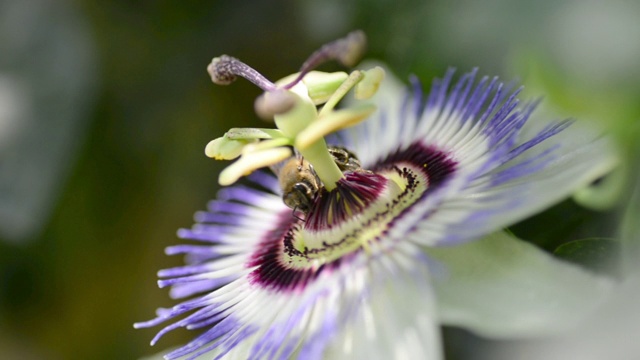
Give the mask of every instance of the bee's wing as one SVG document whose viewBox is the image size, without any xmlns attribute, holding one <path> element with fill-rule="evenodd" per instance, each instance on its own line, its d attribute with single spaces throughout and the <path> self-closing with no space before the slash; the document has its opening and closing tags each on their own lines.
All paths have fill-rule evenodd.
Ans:
<svg viewBox="0 0 640 360">
<path fill-rule="evenodd" d="M 289 158 L 269 166 L 270 170 L 278 177 L 281 171 L 281 170 L 288 161 L 290 161 L 290 158 Z"/>
<path fill-rule="evenodd" d="M 275 164 L 269 166 L 270 170 L 278 177 L 280 173 L 282 168 L 287 164 L 288 164 L 295 156 L 296 160 L 300 161 L 302 160 L 302 156 L 298 151 L 294 149 L 294 154 L 293 156 L 279 162 Z"/>
</svg>

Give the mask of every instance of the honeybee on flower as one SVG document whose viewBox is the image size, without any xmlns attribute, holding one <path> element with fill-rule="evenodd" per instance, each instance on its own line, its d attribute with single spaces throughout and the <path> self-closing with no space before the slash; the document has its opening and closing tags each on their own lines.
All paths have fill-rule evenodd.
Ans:
<svg viewBox="0 0 640 360">
<path fill-rule="evenodd" d="M 224 55 L 213 60 L 208 69 L 214 83 L 227 85 L 240 75 L 266 91 L 255 102 L 257 114 L 274 122 L 276 129 L 232 129 L 207 145 L 205 153 L 212 158 L 235 161 L 220 174 L 219 181 L 224 187 L 193 228 L 180 230 L 179 237 L 200 243 L 169 246 L 167 254 L 187 254 L 186 266 L 160 271 L 160 287 L 170 286 L 173 298 L 190 298 L 171 308 L 158 310 L 156 319 L 135 325 L 146 328 L 177 318 L 157 334 L 152 343 L 174 328 L 202 329 L 202 333 L 189 343 L 166 355 L 167 359 L 204 357 L 237 359 L 294 358 L 411 358 L 440 359 L 439 322 L 433 291 L 428 248 L 457 245 L 471 241 L 505 227 L 562 199 L 610 170 L 615 163 L 600 136 L 583 137 L 566 143 L 573 130 L 571 121 L 549 122 L 540 127 L 528 122 L 537 102 L 520 103 L 515 92 L 495 78 L 476 78 L 477 69 L 453 81 L 453 69 L 433 83 L 430 93 L 424 98 L 419 81 L 414 80 L 410 92 L 404 89 L 379 66 L 347 73 L 324 73 L 312 70 L 326 60 L 337 60 L 348 67 L 356 64 L 364 50 L 365 36 L 359 30 L 322 47 L 303 64 L 299 72 L 274 83 L 235 58 Z M 335 108 L 350 91 L 356 93 L 346 106 Z M 232 185 L 244 176 L 254 186 Z"/>
</svg>

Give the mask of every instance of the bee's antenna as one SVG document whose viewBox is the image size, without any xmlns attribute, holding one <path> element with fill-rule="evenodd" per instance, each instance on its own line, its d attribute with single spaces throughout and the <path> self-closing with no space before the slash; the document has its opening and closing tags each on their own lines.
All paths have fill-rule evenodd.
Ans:
<svg viewBox="0 0 640 360">
<path fill-rule="evenodd" d="M 301 171 L 304 167 L 304 157 L 302 156 L 300 156 L 300 165 L 298 165 L 298 170 Z"/>
</svg>

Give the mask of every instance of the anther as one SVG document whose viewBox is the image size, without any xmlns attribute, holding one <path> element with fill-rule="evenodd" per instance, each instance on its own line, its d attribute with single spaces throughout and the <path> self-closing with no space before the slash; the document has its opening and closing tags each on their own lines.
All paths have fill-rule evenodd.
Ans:
<svg viewBox="0 0 640 360">
<path fill-rule="evenodd" d="M 265 91 L 273 91 L 276 87 L 274 84 L 255 70 L 234 57 L 223 55 L 219 57 L 213 58 L 211 63 L 208 65 L 207 70 L 210 75 L 213 82 L 219 85 L 228 85 L 235 81 L 238 75 L 248 80 Z"/>
<path fill-rule="evenodd" d="M 338 39 L 334 41 L 324 45 L 313 53 L 310 56 L 303 64 L 300 70 L 300 73 L 296 79 L 283 88 L 289 89 L 296 85 L 307 73 L 323 63 L 332 60 L 336 60 L 348 67 L 354 66 L 361 57 L 365 50 L 366 46 L 366 37 L 363 31 L 358 30 L 348 34 L 346 37 Z"/>
</svg>

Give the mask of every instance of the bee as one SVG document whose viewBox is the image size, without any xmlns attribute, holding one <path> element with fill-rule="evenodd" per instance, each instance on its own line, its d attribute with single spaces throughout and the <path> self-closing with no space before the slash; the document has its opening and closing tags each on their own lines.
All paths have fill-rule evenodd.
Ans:
<svg viewBox="0 0 640 360">
<path fill-rule="evenodd" d="M 281 188 L 283 193 L 283 201 L 287 206 L 295 211 L 299 210 L 305 214 L 309 211 L 316 194 L 323 185 L 320 179 L 314 170 L 312 165 L 296 152 L 296 154 L 290 158 L 271 168 L 277 176 Z"/>
<path fill-rule="evenodd" d="M 277 175 L 279 183 L 283 193 L 283 201 L 289 208 L 293 209 L 294 213 L 298 210 L 305 214 L 309 211 L 317 194 L 324 185 L 314 170 L 312 165 L 297 152 L 294 156 L 278 164 L 271 167 L 272 171 Z M 359 161 L 355 154 L 344 148 L 339 146 L 331 146 L 327 149 L 338 167 L 342 172 L 349 171 L 367 171 L 362 169 Z"/>
<path fill-rule="evenodd" d="M 355 154 L 343 147 L 339 146 L 330 146 L 328 149 L 331 156 L 333 157 L 334 161 L 342 172 L 349 171 L 364 171 L 361 166 L 360 162 Z"/>
</svg>

